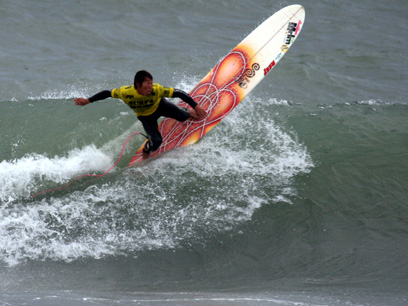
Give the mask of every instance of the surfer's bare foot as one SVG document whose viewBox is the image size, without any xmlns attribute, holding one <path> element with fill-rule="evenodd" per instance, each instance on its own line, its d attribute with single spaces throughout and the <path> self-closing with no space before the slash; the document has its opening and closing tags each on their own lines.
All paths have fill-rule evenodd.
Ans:
<svg viewBox="0 0 408 306">
<path fill-rule="evenodd" d="M 150 156 L 150 152 L 145 152 L 145 150 L 142 150 L 142 154 L 143 160 L 145 160 L 149 158 Z"/>
<path fill-rule="evenodd" d="M 148 154 L 144 152 L 142 152 L 143 161 L 144 160 L 145 160 L 149 158 L 150 154 Z"/>
</svg>

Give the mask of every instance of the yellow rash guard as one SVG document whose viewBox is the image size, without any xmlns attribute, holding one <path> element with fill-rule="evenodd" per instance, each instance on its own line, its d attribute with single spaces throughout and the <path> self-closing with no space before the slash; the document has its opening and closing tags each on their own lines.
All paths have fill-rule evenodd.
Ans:
<svg viewBox="0 0 408 306">
<path fill-rule="evenodd" d="M 164 97 L 172 98 L 174 90 L 173 88 L 165 87 L 154 82 L 150 96 L 144 96 L 139 94 L 133 85 L 131 86 L 125 86 L 111 90 L 111 98 L 118 98 L 122 100 L 135 112 L 137 116 L 147 116 L 153 114 L 159 106 L 160 100 Z"/>
</svg>

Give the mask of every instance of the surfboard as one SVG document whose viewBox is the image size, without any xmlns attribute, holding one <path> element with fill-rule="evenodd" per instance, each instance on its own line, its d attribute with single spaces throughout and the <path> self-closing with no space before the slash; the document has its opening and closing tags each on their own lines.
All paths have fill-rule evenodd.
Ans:
<svg viewBox="0 0 408 306">
<path fill-rule="evenodd" d="M 280 10 L 268 18 L 254 30 L 241 42 L 223 58 L 216 65 L 188 94 L 207 112 L 208 116 L 202 120 L 194 120 L 190 119 L 184 122 L 179 122 L 173 119 L 167 118 L 160 123 L 159 130 L 163 138 L 163 142 L 157 151 L 150 153 L 152 157 L 170 150 L 195 143 L 211 130 L 224 118 L 268 75 L 287 52 L 297 38 L 303 27 L 305 16 L 304 8 L 299 5 L 290 5 Z M 133 166 L 143 160 L 142 155 L 143 143 L 130 161 L 129 166 Z M 183 101 L 177 103 L 183 107 L 188 107 Z"/>
</svg>

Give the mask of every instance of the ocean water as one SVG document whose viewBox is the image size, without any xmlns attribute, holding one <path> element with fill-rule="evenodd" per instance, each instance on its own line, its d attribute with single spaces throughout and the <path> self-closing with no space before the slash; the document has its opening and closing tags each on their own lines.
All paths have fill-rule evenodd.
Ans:
<svg viewBox="0 0 408 306">
<path fill-rule="evenodd" d="M 82 107 L 74 106 L 73 99 L 131 83 L 136 70 L 146 69 L 152 72 L 156 82 L 188 91 L 225 55 L 258 25 L 272 14 L 293 2 L 257 0 L 250 2 L 231 0 L 183 1 L 79 0 L 51 1 L 5 0 L 0 4 L 0 305 L 359 305 L 408 305 L 408 43 L 406 39 L 408 2 L 402 0 L 380 1 L 298 1 L 305 7 L 306 18 L 303 30 L 293 47 L 274 69 L 240 105 L 197 144 L 172 151 L 137 168 L 126 168 L 130 158 L 143 141 L 141 136 L 134 136 L 125 147 L 123 157 L 113 171 L 101 178 L 84 178 L 63 189 L 34 197 L 39 192 L 65 185 L 79 175 L 104 173 L 119 157 L 123 145 L 130 135 L 143 129 L 132 111 L 120 101 L 110 99 Z"/>
</svg>

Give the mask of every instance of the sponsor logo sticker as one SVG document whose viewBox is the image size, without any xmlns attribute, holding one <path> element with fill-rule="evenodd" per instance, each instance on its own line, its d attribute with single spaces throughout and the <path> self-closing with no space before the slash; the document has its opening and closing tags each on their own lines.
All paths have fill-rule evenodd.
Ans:
<svg viewBox="0 0 408 306">
<path fill-rule="evenodd" d="M 275 60 L 273 60 L 269 65 L 269 66 L 264 69 L 264 76 L 266 76 L 272 69 L 276 64 Z"/>
</svg>

